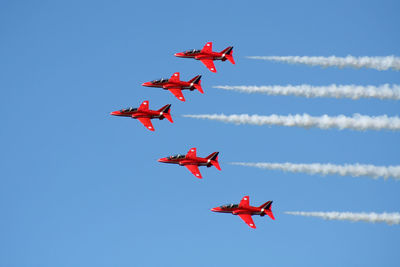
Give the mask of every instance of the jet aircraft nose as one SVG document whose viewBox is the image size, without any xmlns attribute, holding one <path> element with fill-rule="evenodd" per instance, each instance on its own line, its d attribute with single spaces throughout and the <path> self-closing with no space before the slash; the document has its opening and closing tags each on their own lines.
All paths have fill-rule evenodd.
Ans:
<svg viewBox="0 0 400 267">
<path fill-rule="evenodd" d="M 120 112 L 118 111 L 114 111 L 109 114 L 112 115 L 116 116 L 120 115 Z"/>
<path fill-rule="evenodd" d="M 160 162 L 166 162 L 167 160 L 167 158 L 161 158 L 157 161 Z"/>
<path fill-rule="evenodd" d="M 182 52 L 178 52 L 180 53 L 176 53 L 173 55 L 177 57 L 181 57 L 185 54 Z"/>
<path fill-rule="evenodd" d="M 141 85 L 143 86 L 150 86 L 151 84 L 151 82 L 146 82 Z"/>
<path fill-rule="evenodd" d="M 221 210 L 221 208 L 217 207 L 216 208 L 212 208 L 211 211 L 216 212 L 222 211 Z"/>
</svg>

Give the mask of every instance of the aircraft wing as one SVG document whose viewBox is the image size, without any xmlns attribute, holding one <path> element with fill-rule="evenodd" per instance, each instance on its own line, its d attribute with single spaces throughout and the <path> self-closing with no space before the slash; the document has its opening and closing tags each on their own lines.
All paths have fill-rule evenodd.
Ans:
<svg viewBox="0 0 400 267">
<path fill-rule="evenodd" d="M 185 101 L 185 99 L 180 88 L 168 88 L 169 91 L 173 94 L 181 101 Z"/>
<path fill-rule="evenodd" d="M 188 165 L 184 165 L 192 174 L 196 176 L 196 177 L 201 179 L 202 178 L 201 174 L 197 165 L 189 164 Z"/>
<path fill-rule="evenodd" d="M 177 72 L 173 74 L 169 80 L 171 82 L 176 82 L 180 81 L 180 74 L 181 73 Z"/>
<path fill-rule="evenodd" d="M 249 205 L 249 196 L 244 196 L 239 204 L 240 207 L 248 207 Z"/>
<path fill-rule="evenodd" d="M 207 42 L 204 46 L 202 50 L 201 51 L 201 52 L 210 53 L 212 52 L 212 42 Z"/>
<path fill-rule="evenodd" d="M 195 158 L 197 157 L 196 148 L 191 148 L 186 155 L 187 158 Z"/>
<path fill-rule="evenodd" d="M 238 214 L 238 215 L 244 222 L 250 226 L 250 227 L 255 229 L 256 227 L 252 218 L 250 214 Z"/>
<path fill-rule="evenodd" d="M 139 110 L 148 110 L 149 108 L 149 101 L 145 100 L 147 101 L 142 102 L 142 103 L 138 109 Z"/>
<path fill-rule="evenodd" d="M 214 61 L 211 59 L 200 59 L 200 60 L 210 71 L 215 73 L 216 72 L 217 72 L 215 68 Z"/>
<path fill-rule="evenodd" d="M 137 118 L 146 128 L 152 131 L 154 131 L 154 128 L 150 119 L 148 118 L 144 118 L 140 117 L 142 118 Z"/>
</svg>

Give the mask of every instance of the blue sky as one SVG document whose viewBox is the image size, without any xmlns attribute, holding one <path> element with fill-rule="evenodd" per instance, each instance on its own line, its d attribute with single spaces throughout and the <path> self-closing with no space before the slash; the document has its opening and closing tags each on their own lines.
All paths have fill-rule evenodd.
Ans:
<svg viewBox="0 0 400 267">
<path fill-rule="evenodd" d="M 245 59 L 248 55 L 369 56 L 400 55 L 398 28 L 400 4 L 396 1 L 277 1 L 199 1 L 1 1 L 0 6 L 0 111 L 1 117 L 0 184 L 0 266 L 339 266 L 398 266 L 400 259 L 398 251 L 399 227 L 382 224 L 354 223 L 284 215 L 283 211 L 311 211 L 398 212 L 400 183 L 391 180 L 331 176 L 323 177 L 246 168 L 227 164 L 232 161 L 355 163 L 398 166 L 400 145 L 398 132 L 303 129 L 299 128 L 242 126 L 182 118 L 183 114 L 211 113 L 290 114 L 305 112 L 315 116 L 359 113 L 369 115 L 399 115 L 399 103 L 395 101 L 334 99 L 310 99 L 284 96 L 248 95 L 215 89 L 213 85 L 358 84 L 363 85 L 400 84 L 399 72 L 311 67 Z M 246 194 L 250 194 L 250 203 L 256 206 L 272 199 L 276 221 L 254 216 L 257 230 L 250 229 L 237 217 L 209 212 L 211 208 L 230 202 L 237 202 Z M 196 179 L 185 168 L 157 163 L 157 159 L 174 153 L 186 153 L 190 147 L 197 147 L 198 155 L 203 156 L 220 150 L 221 173 L 214 168 L 202 168 L 203 180 Z M 145 99 L 153 109 L 171 103 L 174 122 L 154 121 L 156 132 L 149 132 L 137 121 L 109 116 L 110 112 L 126 106 L 137 106 Z M 143 82 L 170 75 L 178 70 L 185 81 L 200 73 L 205 94 L 184 91 L 187 102 L 180 102 L 168 92 L 140 86 Z M 213 41 L 215 51 L 233 45 L 236 64 L 216 62 L 217 74 L 210 73 L 200 62 L 173 57 L 174 52 L 201 47 L 208 41 Z"/>
</svg>

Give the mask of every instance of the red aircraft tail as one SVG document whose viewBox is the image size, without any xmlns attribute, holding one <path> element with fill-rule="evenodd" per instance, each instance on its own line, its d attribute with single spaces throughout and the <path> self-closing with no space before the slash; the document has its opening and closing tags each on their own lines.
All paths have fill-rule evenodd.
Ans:
<svg viewBox="0 0 400 267">
<path fill-rule="evenodd" d="M 218 160 L 218 156 L 219 152 L 215 152 L 206 157 L 206 159 L 210 159 L 210 163 L 214 166 L 219 170 L 221 170 Z"/>
<path fill-rule="evenodd" d="M 268 215 L 272 220 L 275 220 L 275 218 L 273 214 L 271 208 L 271 204 L 272 206 L 273 201 L 267 201 L 267 202 L 260 206 L 259 208 L 263 209 L 264 213 Z"/>
<path fill-rule="evenodd" d="M 199 92 L 204 93 L 204 92 L 201 86 L 201 78 L 202 76 L 200 75 L 198 75 L 189 81 Z"/>
<path fill-rule="evenodd" d="M 235 62 L 233 58 L 233 48 L 234 47 L 230 46 L 220 52 L 222 53 L 224 58 L 228 59 L 232 64 L 235 64 Z"/>
<path fill-rule="evenodd" d="M 171 118 L 170 112 L 171 108 L 170 110 L 171 104 L 167 104 L 169 105 L 166 105 L 157 111 L 162 112 L 163 112 L 162 116 L 164 117 L 172 123 L 173 123 L 172 116 Z"/>
</svg>

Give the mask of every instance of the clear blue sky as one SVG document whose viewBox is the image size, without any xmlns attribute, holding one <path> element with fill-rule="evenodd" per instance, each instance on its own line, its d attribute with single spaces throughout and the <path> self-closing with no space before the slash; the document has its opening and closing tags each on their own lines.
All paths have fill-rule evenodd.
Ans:
<svg viewBox="0 0 400 267">
<path fill-rule="evenodd" d="M 243 94 L 214 89 L 213 85 L 356 84 L 400 84 L 400 72 L 310 67 L 245 59 L 247 55 L 372 56 L 400 55 L 399 16 L 400 4 L 396 1 L 66 1 L 0 1 L 0 8 L 0 184 L 0 266 L 326 266 L 399 266 L 400 226 L 333 221 L 285 215 L 284 211 L 315 211 L 392 212 L 400 210 L 400 184 L 392 180 L 330 176 L 325 177 L 269 171 L 228 165 L 230 161 L 310 162 L 357 163 L 383 165 L 399 165 L 399 132 L 371 131 L 366 132 L 275 127 L 240 126 L 182 118 L 181 114 L 212 113 L 290 114 L 305 112 L 316 116 L 360 113 L 370 115 L 398 115 L 400 105 L 397 101 L 319 99 Z M 238 200 L 249 193 L 251 204 L 258 205 L 272 199 L 276 221 L 254 216 L 257 230 L 250 229 L 238 217 L 210 212 L 210 208 Z M 110 112 L 126 106 L 137 106 L 144 100 L 150 100 L 150 107 L 158 108 L 171 102 L 174 123 L 155 121 L 156 132 L 150 132 L 134 120 L 109 116 Z M 190 147 L 197 147 L 200 157 L 219 150 L 222 170 L 202 168 L 203 180 L 197 179 L 183 167 L 161 164 L 156 159 L 175 153 L 186 153 Z M 142 87 L 143 82 L 170 75 L 179 70 L 183 80 L 202 73 L 204 93 L 184 92 L 187 102 L 180 102 L 169 93 L 159 89 Z M 210 73 L 200 62 L 173 57 L 174 52 L 201 47 L 212 40 L 216 51 L 233 44 L 236 64 L 216 62 L 217 74 Z"/>
</svg>

